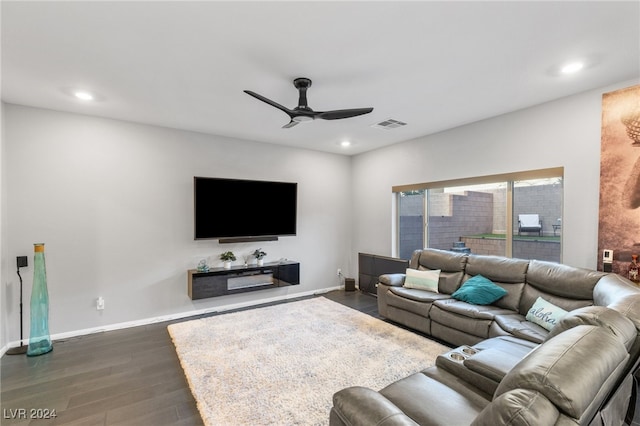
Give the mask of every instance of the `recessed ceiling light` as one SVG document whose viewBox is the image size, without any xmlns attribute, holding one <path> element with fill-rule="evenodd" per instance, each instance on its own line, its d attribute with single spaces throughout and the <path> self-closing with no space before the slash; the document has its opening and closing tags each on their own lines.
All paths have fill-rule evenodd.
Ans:
<svg viewBox="0 0 640 426">
<path fill-rule="evenodd" d="M 340 143 L 341 146 L 345 148 L 351 146 L 351 142 L 346 140 Z"/>
<path fill-rule="evenodd" d="M 561 68 L 561 72 L 564 74 L 571 74 L 579 71 L 584 68 L 584 64 L 581 62 L 573 62 L 565 65 Z"/>
<path fill-rule="evenodd" d="M 90 93 L 85 91 L 75 91 L 74 94 L 75 97 L 82 100 L 89 101 L 94 100 L 94 96 Z"/>
</svg>

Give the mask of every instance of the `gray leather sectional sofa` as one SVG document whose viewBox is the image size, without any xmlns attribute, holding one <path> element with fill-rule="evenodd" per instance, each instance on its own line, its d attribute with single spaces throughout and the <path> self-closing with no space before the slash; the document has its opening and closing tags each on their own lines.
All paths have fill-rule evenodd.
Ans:
<svg viewBox="0 0 640 426">
<path fill-rule="evenodd" d="M 547 262 L 457 253 L 432 249 L 415 251 L 408 265 L 414 270 L 438 271 L 437 292 L 405 287 L 405 274 L 382 275 L 378 287 L 378 302 L 380 314 L 389 319 L 453 345 L 452 350 L 437 357 L 435 366 L 400 380 L 379 391 L 358 387 L 347 388 L 336 393 L 330 416 L 330 425 L 623 425 L 635 386 L 633 376 L 640 351 L 640 288 L 620 276 Z M 490 304 L 479 305 L 466 302 L 451 296 L 472 278 L 482 275 L 507 293 Z M 541 326 L 527 319 L 540 298 L 567 312 L 552 326 Z"/>
</svg>

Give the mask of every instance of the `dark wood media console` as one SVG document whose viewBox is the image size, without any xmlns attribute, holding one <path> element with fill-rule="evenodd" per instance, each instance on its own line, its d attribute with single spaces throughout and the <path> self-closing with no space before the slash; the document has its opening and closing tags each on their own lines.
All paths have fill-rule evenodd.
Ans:
<svg viewBox="0 0 640 426">
<path fill-rule="evenodd" d="M 199 272 L 194 269 L 188 271 L 188 295 L 193 300 L 239 293 L 293 285 L 299 285 L 299 262 L 284 261 L 267 263 L 262 266 L 235 266 L 230 269 L 218 268 L 213 268 L 206 272 Z"/>
</svg>

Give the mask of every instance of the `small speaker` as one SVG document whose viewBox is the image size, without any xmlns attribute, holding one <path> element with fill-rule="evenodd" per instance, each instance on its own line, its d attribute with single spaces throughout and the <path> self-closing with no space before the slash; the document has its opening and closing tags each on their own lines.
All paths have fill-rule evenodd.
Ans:
<svg viewBox="0 0 640 426">
<path fill-rule="evenodd" d="M 345 291 L 355 291 L 355 279 L 351 278 L 345 278 Z"/>
<path fill-rule="evenodd" d="M 17 256 L 17 267 L 19 268 L 28 266 L 28 260 L 27 256 Z"/>
</svg>

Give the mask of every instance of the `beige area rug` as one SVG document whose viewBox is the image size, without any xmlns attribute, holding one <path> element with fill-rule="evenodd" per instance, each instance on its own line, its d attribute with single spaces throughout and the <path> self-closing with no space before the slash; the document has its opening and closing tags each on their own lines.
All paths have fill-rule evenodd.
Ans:
<svg viewBox="0 0 640 426">
<path fill-rule="evenodd" d="M 378 390 L 394 381 L 433 365 L 437 355 L 448 351 L 446 347 L 430 340 L 327 299 L 321 297 L 227 314 L 170 325 L 169 330 L 182 366 L 205 424 L 210 425 L 327 425 L 334 392 L 349 386 L 359 385 Z"/>
</svg>

